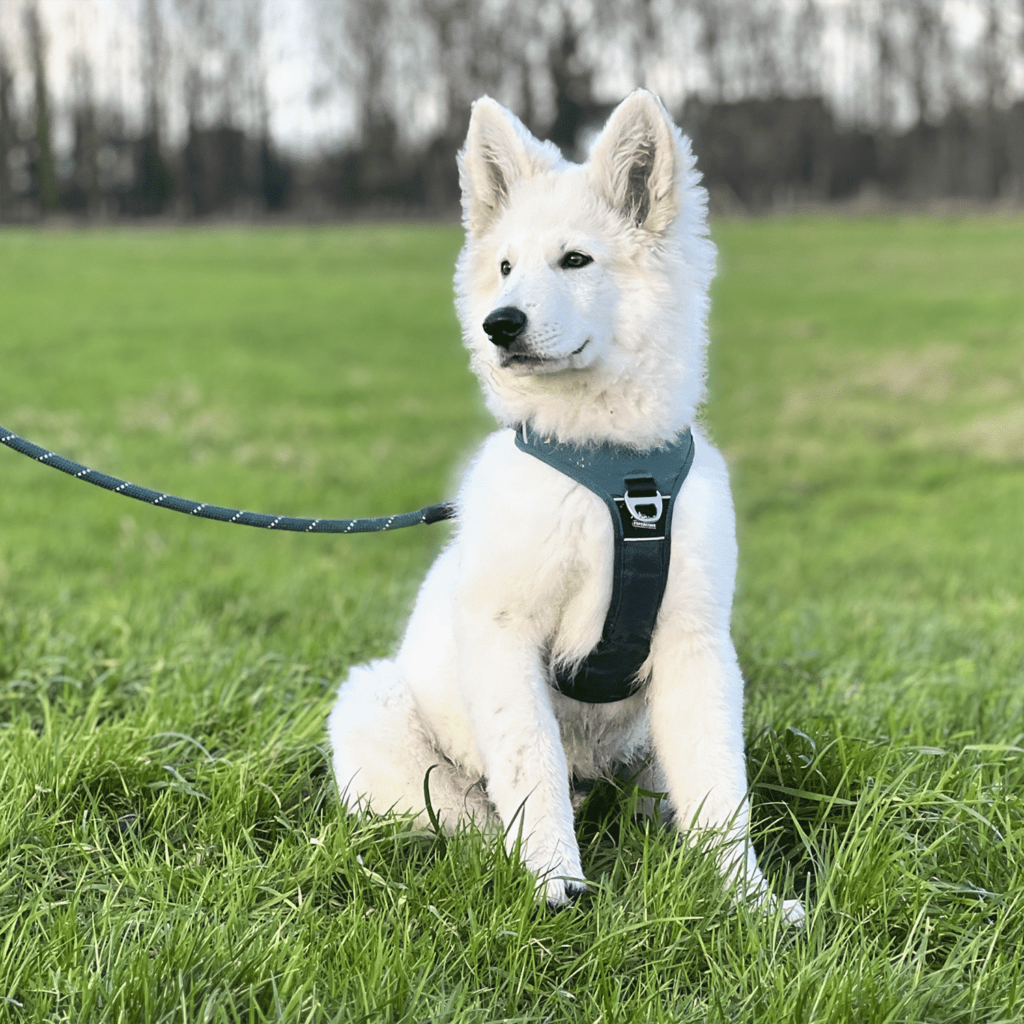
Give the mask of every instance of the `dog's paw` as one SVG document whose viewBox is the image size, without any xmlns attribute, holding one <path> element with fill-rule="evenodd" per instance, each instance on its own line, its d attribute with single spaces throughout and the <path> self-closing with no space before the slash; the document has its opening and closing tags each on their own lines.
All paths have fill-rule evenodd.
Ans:
<svg viewBox="0 0 1024 1024">
<path fill-rule="evenodd" d="M 781 900 L 769 893 L 765 893 L 758 896 L 753 902 L 753 907 L 770 917 L 777 915 L 781 918 L 783 924 L 789 927 L 801 928 L 805 925 L 806 917 L 806 912 L 802 901 L 795 899 Z"/>
<path fill-rule="evenodd" d="M 786 925 L 799 928 L 804 927 L 806 920 L 806 910 L 801 900 L 794 899 L 780 901 L 779 906 L 782 918 Z"/>
<path fill-rule="evenodd" d="M 587 887 L 585 882 L 582 878 L 554 877 L 541 882 L 539 886 L 549 910 L 558 910 L 566 908 L 577 901 L 587 893 Z"/>
</svg>

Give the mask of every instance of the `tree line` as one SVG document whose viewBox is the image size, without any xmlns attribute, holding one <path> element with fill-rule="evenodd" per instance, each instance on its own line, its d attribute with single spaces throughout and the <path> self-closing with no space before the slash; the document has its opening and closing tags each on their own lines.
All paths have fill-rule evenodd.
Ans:
<svg viewBox="0 0 1024 1024">
<path fill-rule="evenodd" d="M 22 0 L 17 37 L 0 38 L 0 219 L 26 221 L 57 213 L 91 216 L 239 216 L 292 211 L 320 217 L 366 210 L 403 213 L 451 211 L 459 201 L 455 160 L 474 97 L 488 92 L 515 110 L 531 130 L 577 158 L 620 94 L 639 84 L 657 90 L 692 139 L 712 196 L 727 208 L 759 210 L 783 203 L 844 199 L 869 190 L 896 200 L 922 202 L 950 196 L 1024 202 L 1024 102 L 1019 94 L 1024 63 L 1024 0 L 680 0 L 333 0 L 308 5 L 304 46 L 321 75 L 308 105 L 337 104 L 350 114 L 347 134 L 312 154 L 286 151 L 272 132 L 270 76 L 274 58 L 267 17 L 276 0 L 141 0 L 121 7 L 135 42 L 136 109 L 97 98 L 101 56 L 79 47 L 71 56 L 70 93 L 56 109 L 49 31 L 37 0 Z M 71 125 L 62 152 L 53 141 L 58 113 Z"/>
</svg>

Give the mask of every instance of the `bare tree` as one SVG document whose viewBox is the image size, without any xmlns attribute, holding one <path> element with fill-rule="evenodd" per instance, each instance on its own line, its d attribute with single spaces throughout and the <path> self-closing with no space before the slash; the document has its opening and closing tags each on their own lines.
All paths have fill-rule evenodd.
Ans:
<svg viewBox="0 0 1024 1024">
<path fill-rule="evenodd" d="M 777 3 L 759 3 L 755 0 L 745 0 L 736 3 L 735 22 L 741 29 L 742 61 L 745 83 L 744 92 L 747 97 L 774 97 L 782 94 L 782 76 L 778 49 L 782 35 L 782 9 Z"/>
<path fill-rule="evenodd" d="M 390 0 L 341 0 L 337 3 L 317 5 L 318 39 L 324 61 L 339 85 L 352 96 L 357 113 L 359 133 L 365 142 L 386 124 L 394 122 L 394 113 L 390 108 L 387 86 L 390 67 L 390 58 L 393 53 L 394 5 Z"/>
<path fill-rule="evenodd" d="M 262 48 L 262 0 L 171 0 L 181 37 L 189 42 L 183 49 L 182 79 L 188 134 L 183 156 L 182 190 L 188 207 L 199 215 L 227 208 L 241 213 L 259 201 L 259 180 L 263 165 L 259 138 L 268 121 L 263 81 L 265 73 Z"/>
<path fill-rule="evenodd" d="M 636 29 L 633 38 L 633 55 L 634 79 L 637 84 L 646 86 L 648 82 L 648 69 L 650 59 L 655 56 L 658 48 L 657 44 L 662 27 L 660 20 L 656 15 L 654 0 L 635 0 L 635 11 L 634 22 Z"/>
<path fill-rule="evenodd" d="M 170 0 L 179 22 L 182 36 L 189 44 L 181 49 L 184 62 L 185 104 L 189 122 L 199 127 L 226 126 L 255 129 L 260 123 L 259 98 L 264 72 L 261 32 L 262 0 Z M 160 10 L 160 0 L 145 0 L 145 21 L 159 29 L 160 19 L 152 16 Z M 163 46 L 162 31 L 158 34 L 150 32 L 150 49 Z M 155 53 L 150 65 L 159 65 L 159 54 Z"/>
<path fill-rule="evenodd" d="M 662 53 L 662 41 L 669 24 L 681 15 L 689 0 L 675 0 L 667 6 L 658 4 L 656 0 L 608 0 L 595 6 L 595 16 L 590 34 L 599 34 L 601 48 L 616 44 L 627 51 L 632 80 L 639 86 L 648 86 L 651 67 Z"/>
<path fill-rule="evenodd" d="M 890 130 L 894 127 L 895 115 L 895 91 L 899 70 L 900 58 L 894 23 L 895 12 L 887 5 L 881 4 L 879 9 L 875 25 L 877 120 L 880 127 L 884 130 Z"/>
<path fill-rule="evenodd" d="M 144 101 L 144 122 L 143 133 L 139 143 L 139 170 L 133 202 L 137 213 L 152 215 L 163 212 L 174 191 L 174 179 L 163 156 L 162 145 L 167 54 L 166 34 L 160 0 L 143 0 L 140 10 L 141 66 Z"/>
<path fill-rule="evenodd" d="M 516 110 L 527 124 L 534 126 L 539 99 L 534 64 L 542 64 L 546 57 L 546 32 L 537 0 L 504 0 L 488 6 L 473 0 L 420 0 L 421 16 L 426 25 L 432 27 L 436 40 L 437 62 L 436 73 L 444 79 L 447 111 L 461 133 L 468 122 L 469 105 L 481 94 L 488 93 L 499 97 Z M 545 5 L 550 21 L 556 21 L 562 6 L 560 0 Z"/>
<path fill-rule="evenodd" d="M 159 141 L 162 127 L 162 98 L 164 94 L 164 77 L 166 61 L 166 40 L 159 0 L 143 0 L 140 10 L 141 23 L 142 83 L 144 98 L 144 131 Z"/>
<path fill-rule="evenodd" d="M 822 86 L 821 77 L 821 45 L 824 26 L 822 12 L 816 0 L 805 0 L 793 23 L 792 34 L 792 60 L 794 84 L 797 94 L 807 97 L 820 95 Z"/>
<path fill-rule="evenodd" d="M 711 100 L 720 102 L 725 99 L 727 75 L 726 69 L 727 63 L 724 52 L 728 17 L 727 8 L 716 0 L 695 0 L 695 7 L 701 26 L 698 38 L 698 49 L 703 55 L 710 79 L 712 91 Z"/>
<path fill-rule="evenodd" d="M 472 98 L 468 93 L 473 87 L 471 70 L 467 58 L 471 56 L 464 42 L 479 10 L 472 5 L 472 0 L 422 0 L 422 14 L 427 24 L 432 27 L 436 40 L 439 68 L 444 70 L 443 78 L 444 84 L 445 120 L 448 124 L 459 119 L 458 111 L 468 105 Z"/>
<path fill-rule="evenodd" d="M 27 0 L 23 9 L 23 19 L 28 45 L 34 85 L 35 177 L 36 198 L 41 212 L 45 214 L 55 210 L 58 202 L 57 186 L 52 143 L 52 122 L 47 81 L 46 52 L 46 40 L 40 17 L 37 0 Z"/>
<path fill-rule="evenodd" d="M 1003 11 L 1006 5 L 998 0 L 986 0 L 985 9 L 985 26 L 980 49 L 980 68 L 984 91 L 984 107 L 989 111 L 1005 103 L 1009 72 L 1003 27 Z"/>
<path fill-rule="evenodd" d="M 284 209 L 288 202 L 291 188 L 291 170 L 275 146 L 270 123 L 270 108 L 267 79 L 267 66 L 264 53 L 263 0 L 255 0 L 244 6 L 241 28 L 243 53 L 247 55 L 248 73 L 246 77 L 249 96 L 246 104 L 252 112 L 259 149 L 256 186 L 261 198 L 261 205 L 265 210 L 276 211 Z"/>
<path fill-rule="evenodd" d="M 927 121 L 932 108 L 941 106 L 942 98 L 936 95 L 941 85 L 942 77 L 941 70 L 947 36 L 943 13 L 943 0 L 914 0 L 911 15 L 909 71 L 918 124 Z"/>
<path fill-rule="evenodd" d="M 215 10 L 212 0 L 173 0 L 176 11 L 183 28 L 183 34 L 189 42 L 182 55 L 185 61 L 183 76 L 185 108 L 190 132 L 215 120 L 211 112 L 216 103 L 211 94 L 217 92 L 211 71 L 221 54 L 221 44 L 215 18 Z"/>
<path fill-rule="evenodd" d="M 79 201 L 87 212 L 94 213 L 98 210 L 101 200 L 98 163 L 99 135 L 93 85 L 93 69 L 86 55 L 80 52 L 73 55 L 71 72 L 72 90 L 72 115 L 74 134 L 73 151 L 75 184 L 79 192 Z"/>
<path fill-rule="evenodd" d="M 0 40 L 0 221 L 3 220 L 12 197 L 9 158 L 15 135 L 13 100 L 13 75 L 8 66 L 5 48 Z"/>
<path fill-rule="evenodd" d="M 402 159 L 400 132 L 404 126 L 394 96 L 395 62 L 402 54 L 396 39 L 400 31 L 399 14 L 396 5 L 388 0 L 349 0 L 345 3 L 321 7 L 321 19 L 329 19 L 334 31 L 325 32 L 321 38 L 340 84 L 350 88 L 356 107 L 361 141 L 357 159 L 349 166 L 342 190 L 351 198 L 360 197 L 385 201 L 407 199 L 408 183 Z"/>
<path fill-rule="evenodd" d="M 594 68 L 584 60 L 582 53 L 583 30 L 574 20 L 569 10 L 563 8 L 559 33 L 548 43 L 548 70 L 554 92 L 555 117 L 544 134 L 572 159 L 582 155 L 576 151 L 579 135 L 594 107 L 593 86 Z"/>
<path fill-rule="evenodd" d="M 264 138 L 269 132 L 269 103 L 267 93 L 267 70 L 263 49 L 263 0 L 248 0 L 242 7 L 239 23 L 239 63 L 242 74 L 244 95 L 242 102 L 249 121 L 253 126 L 257 135 Z"/>
</svg>

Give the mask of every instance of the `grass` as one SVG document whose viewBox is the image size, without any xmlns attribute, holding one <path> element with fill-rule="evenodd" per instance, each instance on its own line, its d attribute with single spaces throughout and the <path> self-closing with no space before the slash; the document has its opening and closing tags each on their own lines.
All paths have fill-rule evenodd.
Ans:
<svg viewBox="0 0 1024 1024">
<path fill-rule="evenodd" d="M 757 845 L 778 889 L 806 896 L 811 916 L 802 934 L 730 903 L 706 856 L 632 820 L 628 797 L 598 792 L 579 824 L 592 897 L 559 915 L 538 911 L 524 870 L 496 846 L 470 833 L 443 841 L 400 820 L 351 821 L 336 812 L 323 724 L 346 666 L 387 652 L 446 525 L 381 537 L 303 537 L 233 529 L 120 500 L 0 450 L 0 1021 L 571 1021 L 1014 1022 L 1024 1014 L 1024 615 L 1019 584 L 1024 498 L 1024 223 L 1004 220 L 847 220 L 813 217 L 720 223 L 708 425 L 732 462 L 742 551 L 734 630 L 748 682 L 747 732 Z M 335 229 L 0 233 L 0 424 L 107 472 L 208 502 L 297 515 L 372 516 L 446 498 L 460 462 L 489 427 L 457 338 L 449 293 L 457 229 L 394 225 Z"/>
</svg>

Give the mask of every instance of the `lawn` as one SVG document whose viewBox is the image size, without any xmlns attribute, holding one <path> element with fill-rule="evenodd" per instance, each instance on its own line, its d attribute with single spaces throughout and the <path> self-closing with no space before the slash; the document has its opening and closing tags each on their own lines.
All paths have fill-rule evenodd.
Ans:
<svg viewBox="0 0 1024 1024">
<path fill-rule="evenodd" d="M 1024 528 L 1024 222 L 1018 219 L 842 219 L 803 217 L 720 222 L 707 426 L 731 462 L 742 550 L 734 632 L 748 683 L 747 733 L 756 840 L 776 889 L 808 900 L 808 927 L 797 933 L 730 901 L 705 855 L 633 820 L 627 796 L 599 790 L 579 822 L 591 896 L 558 915 L 538 910 L 526 872 L 497 845 L 472 833 L 441 839 L 402 820 L 350 820 L 337 813 L 323 723 L 347 665 L 384 654 L 395 641 L 421 575 L 453 527 L 443 524 L 382 536 L 282 535 L 196 520 L 112 496 L 0 450 L 0 1021 L 395 1021 L 1012 1022 L 1024 1017 Z M 0 232 L 0 424 L 110 474 L 201 501 L 298 516 L 347 517 L 405 511 L 449 497 L 460 465 L 490 427 L 458 338 L 449 282 L 461 235 L 456 227 L 379 225 L 335 228 Z"/>
</svg>

